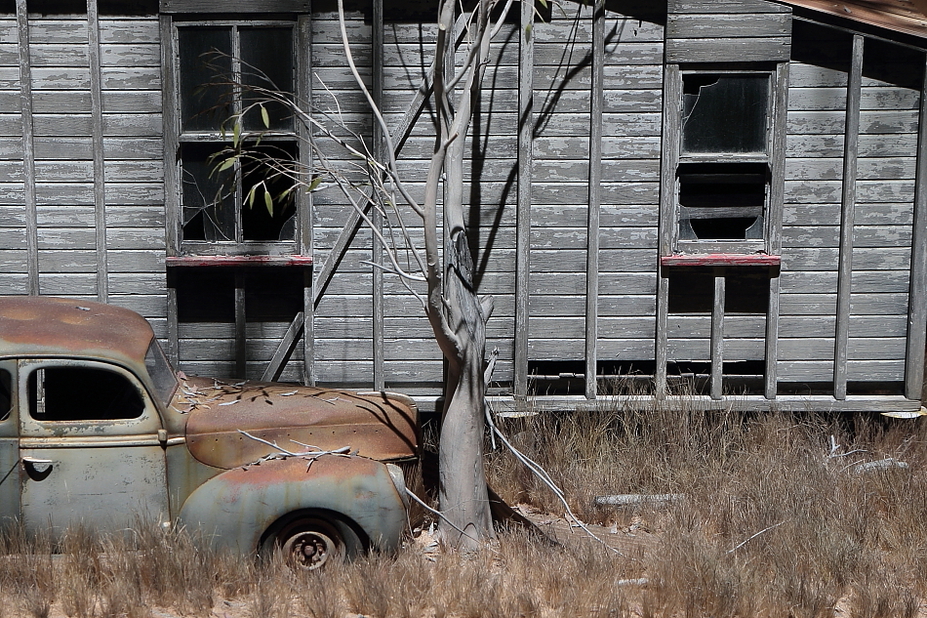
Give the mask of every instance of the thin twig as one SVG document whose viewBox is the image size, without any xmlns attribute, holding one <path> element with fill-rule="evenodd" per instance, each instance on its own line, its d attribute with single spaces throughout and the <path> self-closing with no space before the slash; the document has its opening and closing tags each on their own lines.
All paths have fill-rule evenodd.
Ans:
<svg viewBox="0 0 927 618">
<path fill-rule="evenodd" d="M 457 526 L 447 517 L 440 511 L 431 507 L 423 501 L 414 493 L 410 489 L 406 488 L 405 491 L 411 498 L 428 511 L 438 516 L 462 535 L 467 537 L 476 542 L 480 540 L 475 538 Z"/>
<path fill-rule="evenodd" d="M 496 426 L 491 415 L 491 407 L 487 400 L 485 408 L 487 422 L 491 430 L 523 465 L 524 465 L 552 491 L 563 506 L 569 518 L 590 537 L 618 555 L 625 555 L 617 549 L 611 547 L 589 529 L 572 511 L 567 501 L 564 493 L 553 481 L 543 467 L 526 456 L 513 446 Z"/>
<path fill-rule="evenodd" d="M 770 526 L 752 535 L 737 545 L 726 552 L 728 554 L 732 553 L 743 546 L 750 541 L 755 538 L 777 527 L 782 525 L 786 521 L 783 521 L 776 524 Z"/>
</svg>

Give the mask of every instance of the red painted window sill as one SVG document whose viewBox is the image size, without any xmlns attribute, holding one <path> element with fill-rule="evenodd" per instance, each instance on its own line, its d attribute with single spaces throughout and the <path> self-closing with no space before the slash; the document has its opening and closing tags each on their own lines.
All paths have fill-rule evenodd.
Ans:
<svg viewBox="0 0 927 618">
<path fill-rule="evenodd" d="M 722 266 L 746 266 L 777 267 L 781 265 L 781 256 L 761 254 L 718 254 L 688 255 L 679 254 L 661 257 L 661 267 L 688 266 L 715 267 Z"/>
<path fill-rule="evenodd" d="M 277 256 L 226 256 L 170 256 L 166 258 L 166 266 L 171 267 L 202 267 L 206 266 L 217 267 L 240 266 L 312 266 L 312 256 L 289 255 Z"/>
</svg>

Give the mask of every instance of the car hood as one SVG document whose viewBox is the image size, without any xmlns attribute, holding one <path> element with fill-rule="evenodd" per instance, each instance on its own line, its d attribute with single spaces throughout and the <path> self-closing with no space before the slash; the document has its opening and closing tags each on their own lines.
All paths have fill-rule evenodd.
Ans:
<svg viewBox="0 0 927 618">
<path fill-rule="evenodd" d="M 379 460 L 407 460 L 416 457 L 418 449 L 418 429 L 417 408 L 409 397 L 394 393 L 377 392 L 359 393 L 278 383 L 245 382 L 228 383 L 211 379 L 186 377 L 174 397 L 173 408 L 187 415 L 186 438 L 188 449 L 198 461 L 211 466 L 227 469 L 255 462 L 265 456 L 286 451 L 296 453 L 317 450 L 329 451 L 347 447 L 351 453 Z"/>
</svg>

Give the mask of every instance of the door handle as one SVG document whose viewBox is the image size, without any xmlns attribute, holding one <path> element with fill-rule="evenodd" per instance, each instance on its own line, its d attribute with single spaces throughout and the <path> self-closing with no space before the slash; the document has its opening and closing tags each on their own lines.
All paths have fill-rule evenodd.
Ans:
<svg viewBox="0 0 927 618">
<path fill-rule="evenodd" d="M 52 471 L 55 461 L 27 456 L 22 458 L 22 463 L 27 474 L 32 480 L 41 481 L 48 477 Z"/>
</svg>

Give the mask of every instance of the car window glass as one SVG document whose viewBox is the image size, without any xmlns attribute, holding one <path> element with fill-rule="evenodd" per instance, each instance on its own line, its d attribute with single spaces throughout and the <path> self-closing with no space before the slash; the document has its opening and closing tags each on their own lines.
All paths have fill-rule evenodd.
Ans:
<svg viewBox="0 0 927 618">
<path fill-rule="evenodd" d="M 27 383 L 30 415 L 38 421 L 83 421 L 136 419 L 143 414 L 144 402 L 136 386 L 122 374 L 111 370 L 93 367 L 63 366 L 47 366 L 35 369 L 29 376 Z"/>
</svg>

